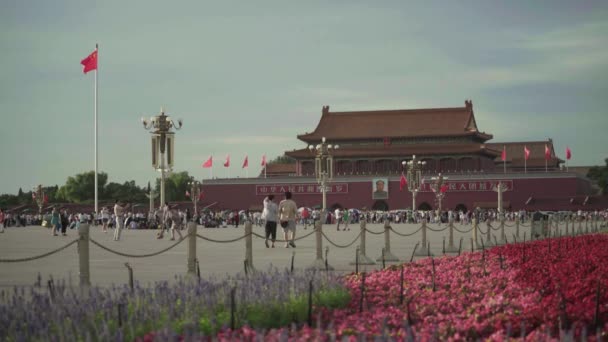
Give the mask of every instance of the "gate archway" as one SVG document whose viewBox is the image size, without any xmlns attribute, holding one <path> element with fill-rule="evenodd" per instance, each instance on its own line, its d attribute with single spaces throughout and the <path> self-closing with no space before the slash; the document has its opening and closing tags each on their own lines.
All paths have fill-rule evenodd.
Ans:
<svg viewBox="0 0 608 342">
<path fill-rule="evenodd" d="M 385 201 L 381 200 L 377 200 L 379 201 L 375 201 L 372 207 L 372 210 L 383 211 L 387 211 L 389 210 L 389 206 L 388 205 Z"/>
<path fill-rule="evenodd" d="M 418 207 L 418 210 L 427 211 L 431 211 L 432 209 L 431 205 L 426 202 L 422 202 Z"/>
</svg>

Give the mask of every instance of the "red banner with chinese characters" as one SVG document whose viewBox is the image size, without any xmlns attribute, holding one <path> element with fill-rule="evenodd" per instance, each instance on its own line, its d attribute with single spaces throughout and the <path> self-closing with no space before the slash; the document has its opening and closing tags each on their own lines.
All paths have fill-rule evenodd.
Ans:
<svg viewBox="0 0 608 342">
<path fill-rule="evenodd" d="M 472 180 L 468 181 L 447 181 L 444 183 L 447 187 L 447 193 L 452 192 L 494 191 L 495 186 L 498 184 L 499 180 Z M 501 180 L 499 181 L 506 185 L 506 191 L 513 191 L 513 180 Z M 428 181 L 421 185 L 420 192 L 432 192 L 431 185 Z"/>
<path fill-rule="evenodd" d="M 322 193 L 322 189 L 320 185 L 316 184 L 272 184 L 268 185 L 256 185 L 256 195 L 282 194 L 287 191 L 289 191 L 296 195 L 318 194 Z M 348 194 L 348 183 L 334 183 L 327 185 L 327 193 L 336 194 Z"/>
</svg>

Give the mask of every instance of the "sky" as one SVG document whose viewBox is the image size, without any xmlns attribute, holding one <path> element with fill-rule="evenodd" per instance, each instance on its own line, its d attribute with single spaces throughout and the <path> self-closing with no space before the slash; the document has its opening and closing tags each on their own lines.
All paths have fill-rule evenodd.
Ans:
<svg viewBox="0 0 608 342">
<path fill-rule="evenodd" d="M 63 186 L 68 176 L 94 169 L 94 73 L 83 74 L 80 62 L 99 44 L 99 170 L 108 173 L 110 182 L 133 180 L 141 186 L 159 176 L 151 167 L 150 134 L 142 128 L 140 117 L 157 115 L 162 105 L 169 116 L 183 119 L 184 127 L 176 133 L 175 171 L 185 170 L 198 179 L 211 176 L 201 165 L 212 154 L 214 159 L 213 177 L 246 176 L 241 166 L 245 155 L 249 155 L 249 176 L 259 173 L 262 154 L 271 159 L 288 150 L 306 147 L 295 135 L 313 131 L 320 117 L 322 106 L 329 105 L 331 111 L 456 107 L 464 106 L 464 99 L 472 99 L 479 130 L 494 134 L 493 142 L 553 139 L 558 157 L 569 145 L 573 155 L 570 165 L 601 165 L 608 154 L 608 1 L 262 1 L 86 1 L 0 0 L 0 146 L 0 193 L 16 193 L 20 186 L 26 191 L 38 184 Z M 220 167 L 227 154 L 231 156 L 232 167 Z"/>
</svg>

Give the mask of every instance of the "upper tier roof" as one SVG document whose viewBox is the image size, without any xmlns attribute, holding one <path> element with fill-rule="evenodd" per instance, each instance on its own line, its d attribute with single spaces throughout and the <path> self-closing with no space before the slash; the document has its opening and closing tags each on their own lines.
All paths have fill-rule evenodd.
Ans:
<svg viewBox="0 0 608 342">
<path fill-rule="evenodd" d="M 492 135 L 478 131 L 474 115 L 472 101 L 467 100 L 464 107 L 421 109 L 338 112 L 329 112 L 329 106 L 323 106 L 321 118 L 314 132 L 298 135 L 298 138 L 308 143 L 320 140 L 324 137 L 331 141 L 342 140 L 375 138 L 420 137 L 461 136 L 473 135 L 477 136 L 483 141 L 491 139 Z"/>
</svg>

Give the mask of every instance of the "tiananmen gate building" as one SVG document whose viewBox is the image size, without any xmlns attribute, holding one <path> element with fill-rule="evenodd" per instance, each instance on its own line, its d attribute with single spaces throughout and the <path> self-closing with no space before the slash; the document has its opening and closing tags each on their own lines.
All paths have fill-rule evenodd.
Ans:
<svg viewBox="0 0 608 342">
<path fill-rule="evenodd" d="M 414 154 L 417 160 L 426 161 L 423 171 L 424 182 L 416 199 L 418 210 L 436 209 L 436 201 L 428 180 L 440 173 L 447 177 L 447 192 L 442 205 L 444 209 L 468 210 L 476 208 L 497 208 L 497 194 L 493 188 L 500 181 L 508 186 L 503 196 L 503 207 L 514 210 L 600 210 L 608 207 L 605 197 L 592 195 L 596 192 L 589 179 L 579 173 L 566 171 L 562 161 L 555 153 L 552 140 L 538 141 L 492 143 L 493 135 L 479 130 L 475 118 L 472 101 L 466 100 L 464 107 L 420 109 L 340 112 L 331 112 L 328 105 L 323 107 L 320 120 L 314 131 L 298 135 L 298 139 L 307 145 L 284 153 L 296 161 L 292 164 L 272 164 L 267 166 L 266 177 L 246 178 L 205 180 L 203 187 L 205 198 L 203 205 L 215 203 L 213 209 L 260 209 L 263 198 L 269 194 L 279 195 L 288 190 L 293 193 L 298 206 L 319 207 L 322 201 L 320 188 L 314 174 L 314 155 L 307 146 L 319 144 L 323 136 L 330 144 L 339 144 L 340 148 L 333 152 L 334 177 L 327 195 L 328 208 L 365 208 L 379 210 L 393 210 L 411 208 L 412 193 L 399 190 L 400 175 L 404 171 L 402 162 L 411 160 Z M 384 199 L 372 199 L 373 184 L 379 180 L 385 181 L 388 196 Z M 524 159 L 524 147 L 530 151 L 529 160 Z M 506 153 L 506 161 L 501 160 L 503 149 Z"/>
</svg>

